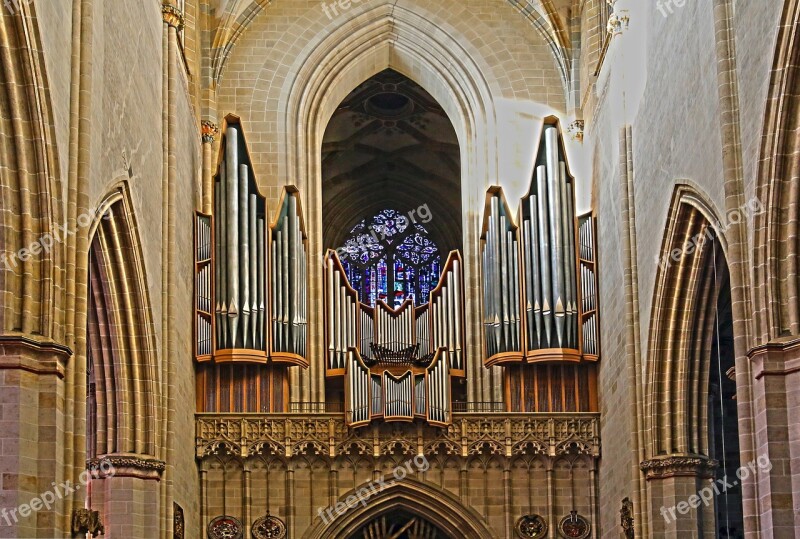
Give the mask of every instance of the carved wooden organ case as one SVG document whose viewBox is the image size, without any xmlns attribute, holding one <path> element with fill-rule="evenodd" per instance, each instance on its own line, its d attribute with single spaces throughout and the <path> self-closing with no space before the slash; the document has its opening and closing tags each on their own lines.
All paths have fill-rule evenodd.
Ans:
<svg viewBox="0 0 800 539">
<path fill-rule="evenodd" d="M 198 410 L 206 412 L 287 412 L 289 398 L 287 368 L 294 366 L 307 367 L 307 238 L 298 190 L 291 186 L 284 188 L 272 221 L 268 221 L 266 198 L 258 190 L 240 122 L 235 116 L 228 116 L 223 129 L 217 170 L 213 182 L 213 215 L 197 214 L 195 242 L 195 357 L 198 364 Z"/>
<path fill-rule="evenodd" d="M 343 379 L 346 423 L 350 426 L 361 426 L 378 419 L 386 421 L 410 421 L 420 419 L 436 426 L 446 426 L 452 422 L 452 384 L 465 377 L 465 333 L 463 271 L 462 259 L 457 251 L 450 252 L 436 288 L 431 291 L 428 303 L 416 307 L 409 299 L 395 310 L 381 300 L 373 308 L 360 302 L 357 292 L 351 287 L 337 254 L 331 250 L 325 256 L 325 311 L 326 375 L 329 380 Z"/>
<path fill-rule="evenodd" d="M 507 410 L 515 412 L 592 412 L 597 410 L 596 387 L 596 364 L 600 355 L 596 291 L 598 287 L 595 246 L 595 218 L 590 214 L 576 217 L 574 181 L 568 167 L 559 125 L 555 118 L 547 118 L 545 122 L 529 192 L 522 198 L 515 219 L 500 187 L 491 187 L 487 193 L 481 240 L 483 287 L 483 313 L 486 366 L 502 365 L 505 369 L 505 397 Z"/>
</svg>

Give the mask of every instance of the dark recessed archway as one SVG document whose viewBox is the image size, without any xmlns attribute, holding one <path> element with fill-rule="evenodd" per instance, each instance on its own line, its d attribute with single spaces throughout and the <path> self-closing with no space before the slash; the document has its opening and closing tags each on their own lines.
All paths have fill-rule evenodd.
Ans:
<svg viewBox="0 0 800 539">
<path fill-rule="evenodd" d="M 392 208 L 406 214 L 423 206 L 433 216 L 427 226 L 433 239 L 444 253 L 462 247 L 461 206 L 461 172 L 459 144 L 455 131 L 446 113 L 430 94 L 415 82 L 391 69 L 387 69 L 362 83 L 347 96 L 334 113 L 327 127 L 322 147 L 322 198 L 324 247 L 337 248 L 356 224 L 384 209 Z"/>
<path fill-rule="evenodd" d="M 360 538 L 359 534 L 376 521 L 380 522 L 383 517 L 405 519 L 405 525 L 415 518 L 417 522 L 424 522 L 427 527 L 437 533 L 432 539 L 483 539 L 501 536 L 489 528 L 481 516 L 473 509 L 464 505 L 453 494 L 430 484 L 407 478 L 402 481 L 390 485 L 368 499 L 364 505 L 358 504 L 354 507 L 332 521 L 327 522 L 318 517 L 310 529 L 303 535 L 303 539 L 343 539 Z M 369 485 L 361 485 L 355 489 L 344 494 L 339 498 L 343 503 L 350 496 L 367 489 Z"/>
</svg>

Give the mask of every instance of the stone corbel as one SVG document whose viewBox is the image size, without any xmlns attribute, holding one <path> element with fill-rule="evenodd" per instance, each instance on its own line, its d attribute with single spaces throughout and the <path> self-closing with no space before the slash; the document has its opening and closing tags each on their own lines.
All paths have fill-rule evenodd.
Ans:
<svg viewBox="0 0 800 539">
<path fill-rule="evenodd" d="M 216 139 L 219 133 L 219 128 L 217 124 L 213 122 L 206 120 L 201 121 L 202 142 L 206 144 L 212 144 Z"/>
<path fill-rule="evenodd" d="M 182 31 L 184 27 L 184 14 L 180 9 L 173 5 L 165 2 L 162 6 L 162 15 L 163 21 L 172 27 L 175 27 L 178 32 Z"/>
</svg>

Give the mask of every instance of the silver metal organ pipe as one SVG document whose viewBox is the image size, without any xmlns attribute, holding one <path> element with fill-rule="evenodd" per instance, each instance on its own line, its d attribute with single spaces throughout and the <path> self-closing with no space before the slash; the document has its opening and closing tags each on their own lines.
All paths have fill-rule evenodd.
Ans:
<svg viewBox="0 0 800 539">
<path fill-rule="evenodd" d="M 456 260 L 453 267 L 454 279 L 453 289 L 455 290 L 454 312 L 453 317 L 455 321 L 455 369 L 462 369 L 462 356 L 463 344 L 461 338 L 461 319 L 460 315 L 461 311 L 461 293 L 462 287 L 460 263 Z"/>
<path fill-rule="evenodd" d="M 542 297 L 542 315 L 544 331 L 544 341 L 543 348 L 550 348 L 552 344 L 552 333 L 553 317 L 551 301 L 552 295 L 552 285 L 550 267 L 550 236 L 548 222 L 546 170 L 544 165 L 537 167 L 537 180 L 538 228 L 539 260 L 541 271 Z M 540 339 L 543 337 L 540 332 Z"/>
<path fill-rule="evenodd" d="M 283 255 L 283 230 L 278 229 L 275 234 L 275 251 L 272 262 L 275 269 L 276 277 L 272 284 L 276 300 L 276 308 L 272 315 L 275 320 L 275 326 L 276 330 L 273 336 L 273 347 L 278 350 L 282 349 L 283 335 L 283 310 L 284 306 L 283 287 L 284 276 L 282 259 Z"/>
<path fill-rule="evenodd" d="M 256 347 L 262 350 L 266 350 L 267 343 L 266 333 L 266 273 L 265 238 L 265 220 L 262 218 L 257 218 L 257 231 L 256 235 L 257 241 L 257 262 L 258 284 L 258 296 L 257 300 L 258 316 L 257 320 L 258 328 Z"/>
<path fill-rule="evenodd" d="M 499 200 L 496 196 L 491 199 L 492 210 L 490 216 L 490 220 L 489 235 L 491 247 L 489 253 L 493 256 L 490 264 L 491 272 L 491 283 L 493 288 L 492 301 L 492 306 L 493 324 L 495 343 L 495 348 L 497 352 L 501 352 L 501 338 L 502 334 L 501 321 L 501 308 L 500 297 L 501 293 L 500 270 L 500 248 L 498 242 L 497 218 L 499 210 Z"/>
<path fill-rule="evenodd" d="M 542 290 L 539 269 L 541 265 L 539 244 L 541 241 L 539 234 L 539 221 L 537 201 L 537 196 L 533 195 L 529 200 L 531 216 L 530 225 L 531 243 L 529 248 L 532 264 L 532 282 L 534 305 L 534 314 L 536 321 L 536 338 L 534 342 L 534 348 L 542 348 L 542 332 L 544 324 L 542 313 Z"/>
<path fill-rule="evenodd" d="M 562 255 L 562 262 L 561 273 L 564 283 L 564 317 L 565 327 L 564 340 L 561 347 L 570 348 L 574 348 L 571 341 L 572 329 L 571 289 L 570 274 L 570 265 L 574 263 L 574 259 L 569 250 L 569 244 L 570 229 L 568 225 L 570 217 L 569 212 L 570 206 L 567 197 L 567 181 L 565 165 L 564 161 L 559 161 L 558 166 L 561 215 L 562 245 L 561 249 Z"/>
<path fill-rule="evenodd" d="M 249 175 L 247 165 L 241 164 L 239 168 L 239 184 L 238 188 L 239 196 L 238 206 L 239 216 L 240 241 L 239 246 L 240 280 L 241 287 L 240 291 L 241 321 L 241 336 L 237 336 L 238 346 L 247 347 L 246 341 L 250 326 L 250 277 L 249 272 L 250 268 L 249 257 L 250 253 L 249 242 L 250 229 L 248 184 Z"/>
<path fill-rule="evenodd" d="M 520 297 L 519 282 L 520 278 L 519 271 L 518 246 L 517 240 L 513 238 L 513 233 L 509 231 L 511 251 L 510 264 L 512 273 L 511 286 L 512 325 L 514 338 L 513 345 L 514 350 L 522 350 L 520 335 L 521 337 L 520 316 L 519 308 L 520 306 Z"/>
<path fill-rule="evenodd" d="M 342 317 L 341 296 L 342 292 L 341 285 L 341 277 L 338 271 L 335 274 L 334 298 L 335 306 L 335 345 L 335 364 L 334 368 L 338 369 L 341 368 L 341 356 L 340 356 L 342 349 Z"/>
<path fill-rule="evenodd" d="M 250 321 L 250 330 L 248 338 L 245 344 L 248 348 L 258 348 L 258 334 L 259 330 L 258 317 L 258 259 L 257 218 L 256 211 L 257 203 L 255 194 L 248 194 L 248 223 L 249 239 L 248 243 L 249 251 L 249 287 L 250 295 L 249 299 Z"/>
<path fill-rule="evenodd" d="M 238 130 L 234 127 L 228 127 L 226 141 L 226 169 L 227 191 L 227 219 L 226 223 L 228 256 L 226 258 L 228 265 L 227 271 L 228 283 L 227 289 L 229 326 L 229 342 L 231 347 L 235 347 L 239 324 L 239 302 L 237 297 L 239 289 L 239 257 L 235 255 L 239 244 L 239 239 L 238 184 Z"/>
<path fill-rule="evenodd" d="M 297 221 L 297 200 L 293 195 L 288 198 L 289 206 L 284 225 L 288 230 L 288 269 L 286 283 L 288 290 L 287 330 L 288 334 L 285 349 L 293 352 L 297 349 L 299 344 L 298 339 L 299 319 L 297 310 L 299 302 L 298 294 L 299 290 L 299 281 L 298 254 L 297 249 L 299 229 Z"/>
<path fill-rule="evenodd" d="M 277 346 L 280 331 L 278 318 L 279 304 L 279 287 L 275 285 L 279 282 L 279 267 L 277 255 L 278 253 L 278 232 L 274 241 L 271 242 L 270 249 L 270 262 L 271 284 L 270 288 L 271 294 L 271 307 L 270 322 L 272 330 L 272 337 L 273 343 Z"/>
<path fill-rule="evenodd" d="M 559 166 L 559 154 L 556 128 L 546 128 L 545 133 L 545 140 L 547 167 L 549 215 L 552 222 L 550 229 L 550 240 L 552 252 L 551 262 L 554 288 L 553 301 L 557 342 L 557 347 L 562 347 L 564 342 L 565 324 L 564 290 L 565 282 L 563 268 L 562 217 L 562 211 Z"/>
<path fill-rule="evenodd" d="M 214 274 L 217 280 L 217 284 L 215 292 L 216 339 L 217 347 L 222 348 L 223 346 L 222 330 L 223 324 L 222 304 L 224 300 L 222 294 L 222 289 L 220 277 L 221 273 L 220 263 L 222 259 L 220 251 L 221 246 L 220 235 L 221 228 L 220 223 L 220 205 L 221 197 L 220 192 L 221 190 L 219 178 L 214 182 L 214 237 L 215 243 L 214 270 Z"/>
<path fill-rule="evenodd" d="M 282 278 L 280 284 L 282 291 L 282 298 L 281 323 L 282 324 L 281 337 L 282 337 L 280 350 L 284 351 L 289 349 L 289 326 L 290 322 L 289 313 L 291 299 L 289 294 L 290 288 L 289 257 L 289 251 L 290 237 L 288 228 L 284 220 L 284 227 L 282 235 L 282 251 L 281 255 L 282 273 Z"/>
<path fill-rule="evenodd" d="M 566 232 L 568 241 L 567 252 L 568 253 L 567 278 L 568 285 L 570 292 L 570 302 L 569 306 L 571 315 L 570 326 L 570 347 L 578 349 L 578 324 L 579 316 L 577 288 L 577 272 L 576 268 L 578 263 L 575 242 L 576 226 L 574 182 L 567 182 L 567 178 L 565 165 L 562 161 L 562 175 L 565 179 L 566 191 L 566 201 L 568 216 Z"/>
</svg>

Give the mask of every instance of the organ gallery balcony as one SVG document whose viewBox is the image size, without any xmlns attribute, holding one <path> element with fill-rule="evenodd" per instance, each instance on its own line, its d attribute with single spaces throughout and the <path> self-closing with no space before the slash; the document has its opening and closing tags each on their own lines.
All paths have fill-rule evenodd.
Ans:
<svg viewBox="0 0 800 539">
<path fill-rule="evenodd" d="M 454 413 L 452 424 L 442 429 L 422 423 L 410 424 L 374 423 L 358 429 L 348 428 L 342 413 L 238 414 L 196 414 L 196 455 L 199 460 L 216 455 L 244 458 L 259 455 L 270 455 L 288 458 L 305 455 L 333 458 L 353 454 L 377 456 L 392 454 L 445 454 L 465 458 L 474 455 L 491 455 L 503 457 L 522 455 L 541 455 L 551 457 L 573 454 L 597 458 L 600 454 L 600 435 L 599 414 L 588 413 L 533 414 L 511 413 Z"/>
</svg>

